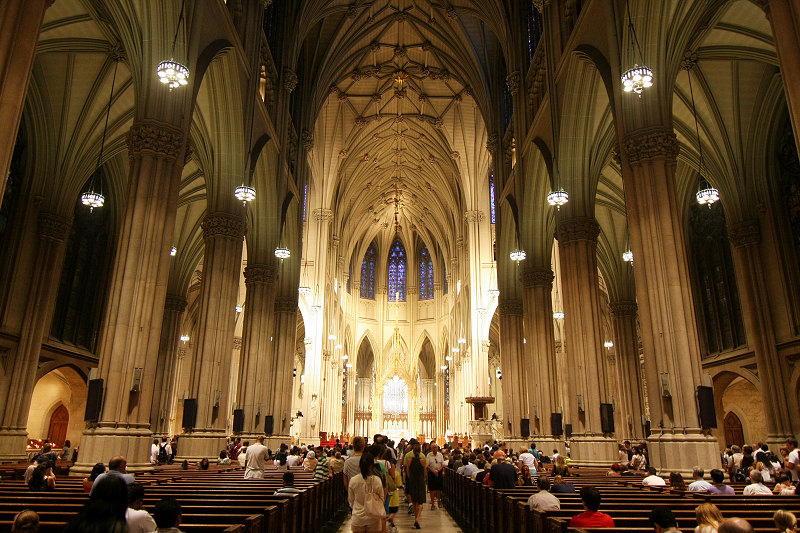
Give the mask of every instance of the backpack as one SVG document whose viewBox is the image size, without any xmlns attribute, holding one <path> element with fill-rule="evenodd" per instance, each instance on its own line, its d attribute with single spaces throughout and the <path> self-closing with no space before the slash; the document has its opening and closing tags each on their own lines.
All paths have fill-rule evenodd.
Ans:
<svg viewBox="0 0 800 533">
<path fill-rule="evenodd" d="M 159 445 L 158 456 L 158 461 L 160 464 L 164 464 L 168 462 L 168 455 L 166 451 L 166 447 L 163 443 Z"/>
<path fill-rule="evenodd" d="M 743 468 L 739 468 L 735 473 L 734 477 L 734 481 L 739 482 L 744 482 L 748 480 L 749 479 L 749 475 L 748 468 L 744 467 Z"/>
</svg>

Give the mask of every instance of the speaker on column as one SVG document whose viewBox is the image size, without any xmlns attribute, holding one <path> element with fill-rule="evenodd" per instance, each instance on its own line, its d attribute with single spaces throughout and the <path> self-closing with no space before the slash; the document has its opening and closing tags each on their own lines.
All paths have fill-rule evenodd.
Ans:
<svg viewBox="0 0 800 533">
<path fill-rule="evenodd" d="M 272 435 L 274 432 L 274 418 L 272 415 L 268 415 L 266 416 L 265 417 L 265 428 L 264 432 L 268 435 Z"/>
<path fill-rule="evenodd" d="M 572 436 L 572 424 L 565 424 L 565 435 L 567 439 L 571 438 Z"/>
<path fill-rule="evenodd" d="M 560 436 L 563 434 L 562 421 L 562 413 L 551 413 L 551 427 L 552 435 L 556 436 Z"/>
<path fill-rule="evenodd" d="M 197 399 L 184 399 L 184 406 L 183 410 L 182 427 L 188 429 L 192 429 L 195 427 L 197 415 Z"/>
<path fill-rule="evenodd" d="M 244 409 L 235 409 L 233 415 L 233 432 L 240 433 L 244 431 Z"/>
<path fill-rule="evenodd" d="M 521 420 L 521 435 L 526 438 L 530 436 L 530 421 L 528 418 L 524 418 L 522 419 Z"/>
<path fill-rule="evenodd" d="M 607 403 L 601 403 L 600 405 L 601 425 L 603 434 L 607 434 L 614 433 L 615 429 L 614 418 L 614 411 L 613 404 Z"/>
<path fill-rule="evenodd" d="M 96 421 L 99 419 L 102 406 L 104 379 L 91 379 L 88 384 L 88 393 L 84 421 Z"/>
<path fill-rule="evenodd" d="M 717 428 L 717 421 L 715 408 L 713 387 L 705 386 L 698 386 L 697 391 L 699 414 L 700 423 L 702 428 L 706 429 L 711 428 Z"/>
</svg>

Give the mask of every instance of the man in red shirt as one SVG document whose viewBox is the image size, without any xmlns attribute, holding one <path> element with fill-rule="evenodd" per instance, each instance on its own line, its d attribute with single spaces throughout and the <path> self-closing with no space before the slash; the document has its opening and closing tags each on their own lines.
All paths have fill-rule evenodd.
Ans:
<svg viewBox="0 0 800 533">
<path fill-rule="evenodd" d="M 601 500 L 601 495 L 598 489 L 592 486 L 584 486 L 580 491 L 580 495 L 585 511 L 585 512 L 575 516 L 570 520 L 569 527 L 598 528 L 614 528 L 615 526 L 612 518 L 608 515 L 598 511 Z"/>
</svg>

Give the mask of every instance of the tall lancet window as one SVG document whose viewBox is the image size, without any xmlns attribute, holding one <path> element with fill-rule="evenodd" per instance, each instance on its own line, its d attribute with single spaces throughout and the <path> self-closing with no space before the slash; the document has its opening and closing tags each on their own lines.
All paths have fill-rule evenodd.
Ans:
<svg viewBox="0 0 800 533">
<path fill-rule="evenodd" d="M 399 301 L 406 301 L 406 252 L 401 242 L 397 239 L 390 249 L 389 258 L 388 281 L 388 297 L 389 301 L 396 301 L 399 292 Z"/>
<path fill-rule="evenodd" d="M 376 256 L 374 244 L 371 244 L 365 253 L 362 265 L 361 273 L 360 298 L 374 299 L 375 268 Z"/>
<path fill-rule="evenodd" d="M 495 197 L 495 184 L 493 172 L 493 168 L 490 173 L 489 185 L 490 187 L 490 219 L 492 224 L 496 223 Z"/>
<path fill-rule="evenodd" d="M 420 271 L 419 288 L 420 300 L 434 299 L 434 277 L 432 260 L 427 247 L 423 246 L 420 255 Z"/>
</svg>

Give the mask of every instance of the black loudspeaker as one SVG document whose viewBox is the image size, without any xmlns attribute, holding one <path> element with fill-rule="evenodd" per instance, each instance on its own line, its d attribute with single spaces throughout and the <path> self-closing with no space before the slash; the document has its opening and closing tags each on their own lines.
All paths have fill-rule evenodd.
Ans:
<svg viewBox="0 0 800 533">
<path fill-rule="evenodd" d="M 197 399 L 185 399 L 184 402 L 183 414 L 182 423 L 182 427 L 188 429 L 192 429 L 195 427 L 197 415 Z"/>
<path fill-rule="evenodd" d="M 274 417 L 271 415 L 266 415 L 265 418 L 264 432 L 268 435 L 272 435 L 274 432 Z"/>
<path fill-rule="evenodd" d="M 711 428 L 718 428 L 715 408 L 713 387 L 701 386 L 697 386 L 697 392 L 700 424 L 702 428 L 706 429 Z"/>
<path fill-rule="evenodd" d="M 565 435 L 567 439 L 571 438 L 572 436 L 572 424 L 565 424 Z"/>
<path fill-rule="evenodd" d="M 104 380 L 102 379 L 94 379 L 89 381 L 88 386 L 88 393 L 85 414 L 84 421 L 95 421 L 99 420 L 102 407 Z"/>
<path fill-rule="evenodd" d="M 646 437 L 650 437 L 651 435 L 651 425 L 649 420 L 647 420 L 645 424 L 645 435 Z"/>
<path fill-rule="evenodd" d="M 551 427 L 552 435 L 556 436 L 560 436 L 563 434 L 562 419 L 562 413 L 551 413 Z"/>
<path fill-rule="evenodd" d="M 614 408 L 613 404 L 601 403 L 600 405 L 600 409 L 602 432 L 606 434 L 614 433 L 615 429 L 614 418 Z"/>
<path fill-rule="evenodd" d="M 244 409 L 235 409 L 233 415 L 233 432 L 240 433 L 244 431 Z"/>
<path fill-rule="evenodd" d="M 521 435 L 526 438 L 530 436 L 530 420 L 526 418 L 522 418 L 524 419 L 521 419 Z"/>
</svg>

